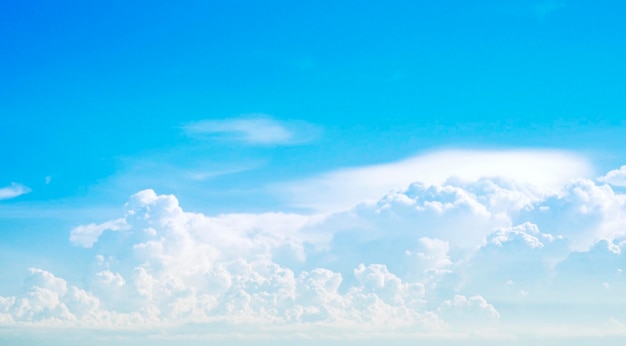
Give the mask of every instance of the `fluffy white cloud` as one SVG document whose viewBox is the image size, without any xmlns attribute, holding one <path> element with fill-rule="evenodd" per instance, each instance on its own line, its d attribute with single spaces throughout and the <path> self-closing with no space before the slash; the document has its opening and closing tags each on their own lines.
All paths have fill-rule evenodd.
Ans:
<svg viewBox="0 0 626 346">
<path fill-rule="evenodd" d="M 26 281 L 28 289 L 22 297 L 12 297 L 4 301 L 4 310 L 10 312 L 10 319 L 19 322 L 42 322 L 48 325 L 54 325 L 68 323 L 83 325 L 98 324 L 102 320 L 96 315 L 100 302 L 96 297 L 82 289 L 68 285 L 66 281 L 44 270 L 36 268 L 29 268 L 30 275 Z"/>
<path fill-rule="evenodd" d="M 618 169 L 609 171 L 607 174 L 597 179 L 600 181 L 614 186 L 622 187 L 626 187 L 626 164 Z"/>
<path fill-rule="evenodd" d="M 381 264 L 358 265 L 352 274 L 354 282 L 344 286 L 343 274 L 324 268 L 316 268 L 298 273 L 274 262 L 291 250 L 294 259 L 303 260 L 305 237 L 295 232 L 309 223 L 309 218 L 297 215 L 279 214 L 257 215 L 230 215 L 213 218 L 183 211 L 174 196 L 156 195 L 153 191 L 147 190 L 132 196 L 127 205 L 126 217 L 97 226 L 78 228 L 72 232 L 89 240 L 88 245 L 93 245 L 106 230 L 117 230 L 112 235 L 129 242 L 127 247 L 134 255 L 122 262 L 110 256 L 97 255 L 98 269 L 91 275 L 88 291 L 80 289 L 44 270 L 32 269 L 26 284 L 29 289 L 24 297 L 3 298 L 6 321 L 78 325 L 93 323 L 108 326 L 150 326 L 182 322 L 207 323 L 222 321 L 239 325 L 243 323 L 288 325 L 333 324 L 347 326 L 365 325 L 378 326 L 413 326 L 419 329 L 438 320 L 423 307 L 424 286 L 420 283 L 404 281 Z M 99 244 L 98 251 L 108 251 L 107 244 Z M 79 242 L 74 238 L 76 245 L 85 245 L 87 241 Z M 114 229 L 110 225 L 126 225 Z M 115 249 L 119 250 L 119 242 L 115 242 Z M 285 244 L 294 243 L 285 250 Z"/>
<path fill-rule="evenodd" d="M 584 179 L 578 179 L 565 186 L 557 193 L 546 197 L 531 210 L 524 210 L 517 216 L 519 221 L 527 220 L 535 223 L 541 228 L 554 235 L 562 235 L 569 239 L 573 249 L 582 251 L 587 250 L 597 242 L 604 239 L 611 240 L 626 236 L 626 195 L 615 192 L 609 185 L 599 185 L 590 180 Z"/>
<path fill-rule="evenodd" d="M 28 193 L 31 192 L 31 189 L 21 184 L 16 183 L 12 183 L 8 186 L 0 188 L 0 200 L 9 199 L 15 198 Z"/>
<path fill-rule="evenodd" d="M 577 179 L 558 186 L 540 187 L 504 177 L 448 180 L 440 184 L 420 182 L 386 194 L 383 198 L 358 204 L 349 210 L 323 215 L 311 215 L 280 213 L 207 215 L 183 211 L 175 196 L 144 190 L 130 197 L 124 216 L 98 225 L 77 226 L 71 233 L 72 244 L 92 248 L 95 263 L 82 284 L 71 284 L 42 269 L 31 269 L 22 295 L 0 297 L 0 323 L 7 325 L 44 325 L 103 326 L 110 328 L 177 328 L 200 325 L 209 334 L 218 330 L 244 330 L 257 334 L 270 329 L 291 335 L 319 330 L 341 330 L 374 335 L 378 333 L 466 333 L 496 326 L 502 330 L 515 330 L 525 323 L 549 325 L 558 319 L 573 327 L 586 323 L 601 328 L 608 319 L 626 320 L 623 292 L 626 288 L 624 247 L 626 243 L 626 196 L 605 185 L 586 179 Z M 568 318 L 558 314 L 567 306 Z"/>
</svg>

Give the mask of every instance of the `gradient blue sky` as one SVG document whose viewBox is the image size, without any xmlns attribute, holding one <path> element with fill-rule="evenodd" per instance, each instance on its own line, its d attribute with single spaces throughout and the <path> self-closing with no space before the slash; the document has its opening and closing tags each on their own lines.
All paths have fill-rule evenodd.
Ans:
<svg viewBox="0 0 626 346">
<path fill-rule="evenodd" d="M 180 3 L 133 1 L 82 2 L 7 1 L 0 3 L 0 295 L 20 297 L 29 268 L 41 268 L 87 290 L 94 257 L 104 249 L 86 249 L 69 242 L 70 231 L 81 225 L 106 223 L 124 215 L 124 202 L 144 188 L 176 196 L 184 210 L 210 215 L 279 212 L 311 217 L 340 213 L 366 199 L 380 199 L 393 188 L 406 189 L 413 180 L 441 184 L 452 174 L 474 179 L 497 175 L 541 185 L 551 172 L 560 183 L 572 178 L 596 179 L 626 163 L 626 39 L 626 3 L 621 1 L 404 1 L 380 2 L 346 1 L 188 1 Z M 297 273 L 327 263 L 322 261 L 309 264 L 282 264 Z M 346 275 L 359 263 L 346 259 L 345 266 L 331 268 Z M 614 183 L 611 191 L 623 192 L 621 183 Z M 335 215 L 324 221 L 336 229 L 348 226 L 332 226 Z M 535 203 L 551 203 L 547 197 Z"/>
</svg>

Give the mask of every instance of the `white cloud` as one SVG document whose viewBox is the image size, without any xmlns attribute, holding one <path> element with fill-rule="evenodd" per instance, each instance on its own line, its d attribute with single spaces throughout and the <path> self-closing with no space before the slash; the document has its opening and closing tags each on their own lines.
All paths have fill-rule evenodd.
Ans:
<svg viewBox="0 0 626 346">
<path fill-rule="evenodd" d="M 404 189 L 411 183 L 417 181 L 429 184 L 442 184 L 449 179 L 454 178 L 463 181 L 475 181 L 483 177 L 502 177 L 522 185 L 527 184 L 543 190 L 548 190 L 557 188 L 570 179 L 589 176 L 592 172 L 591 165 L 584 158 L 568 152 L 539 150 L 495 151 L 471 151 L 441 151 L 420 155 L 392 163 L 337 170 L 302 180 L 278 184 L 268 187 L 279 197 L 295 206 L 309 208 L 320 211 L 331 211 L 348 208 L 364 200 L 377 198 L 394 189 Z"/>
<path fill-rule="evenodd" d="M 31 189 L 21 184 L 15 183 L 11 183 L 10 185 L 2 188 L 0 188 L 0 200 L 9 199 L 15 198 L 28 193 L 31 192 Z"/>
<path fill-rule="evenodd" d="M 549 241 L 555 239 L 551 235 L 545 234 L 540 234 L 537 226 L 531 223 L 527 222 L 522 225 L 515 226 L 510 229 L 502 229 L 495 232 L 488 237 L 488 242 L 498 246 L 503 246 L 504 243 L 518 241 L 522 242 L 531 249 L 545 247 L 539 235 Z"/>
<path fill-rule="evenodd" d="M 448 242 L 438 239 L 434 239 L 426 237 L 421 237 L 419 242 L 423 250 L 417 253 L 417 255 L 421 262 L 425 263 L 427 269 L 441 269 L 450 266 L 452 263 L 449 256 L 449 249 L 450 247 Z"/>
<path fill-rule="evenodd" d="M 66 281 L 44 270 L 36 268 L 29 268 L 30 275 L 26 281 L 28 289 L 22 297 L 11 299 L 8 309 L 11 313 L 12 320 L 30 323 L 39 322 L 49 325 L 55 325 L 69 322 L 75 324 L 84 325 L 94 323 L 93 318 L 99 306 L 99 300 L 89 293 L 74 286 L 68 285 Z"/>
<path fill-rule="evenodd" d="M 579 251 L 586 251 L 596 242 L 603 239 L 612 240 L 626 236 L 626 195 L 617 193 L 609 185 L 598 185 L 589 179 L 579 179 L 563 187 L 560 192 L 546 197 L 534 209 L 522 211 L 519 217 L 535 223 L 552 234 L 566 236 L 571 243 L 572 248 Z M 541 207 L 546 207 L 542 212 Z"/>
<path fill-rule="evenodd" d="M 480 295 L 474 296 L 468 298 L 462 295 L 456 295 L 452 300 L 448 300 L 443 302 L 437 311 L 441 315 L 449 322 L 459 324 L 483 325 L 491 323 L 500 317 L 499 312 Z"/>
<path fill-rule="evenodd" d="M 609 171 L 606 175 L 598 178 L 598 181 L 606 183 L 615 186 L 622 187 L 626 187 L 626 164 L 618 169 Z"/>
<path fill-rule="evenodd" d="M 355 255 L 360 254 L 359 247 L 363 246 L 363 242 L 375 243 L 387 239 L 394 239 L 395 243 L 386 245 L 399 254 L 407 250 L 415 252 L 413 248 L 408 247 L 426 248 L 427 252 L 434 251 L 434 246 L 444 246 L 426 238 L 442 239 L 455 249 L 462 248 L 471 249 L 479 246 L 487 235 L 497 228 L 509 225 L 511 220 L 505 215 L 491 212 L 476 196 L 462 187 L 451 185 L 425 185 L 421 183 L 414 183 L 405 191 L 391 192 L 377 202 L 362 203 L 349 211 L 337 213 L 327 219 L 319 228 L 332 231 L 336 236 L 346 237 L 346 246 L 351 245 L 350 251 Z"/>
<path fill-rule="evenodd" d="M 237 214 L 212 217 L 182 211 L 175 196 L 155 194 L 151 189 L 134 194 L 128 202 L 126 217 L 95 225 L 79 226 L 72 231 L 72 240 L 76 245 L 91 246 L 105 230 L 113 230 L 120 241 L 99 246 L 99 251 L 117 252 L 127 247 L 134 254 L 118 267 L 116 260 L 105 260 L 105 255 L 94 256 L 97 264 L 107 268 L 93 273 L 89 291 L 81 290 L 45 270 L 31 269 L 32 277 L 25 283 L 29 289 L 24 298 L 5 299 L 12 319 L 25 322 L 75 324 L 95 323 L 107 326 L 151 326 L 184 321 L 199 323 L 226 321 L 230 323 L 262 325 L 269 323 L 301 325 L 333 323 L 337 325 L 352 326 L 363 324 L 378 327 L 400 325 L 421 328 L 434 319 L 422 308 L 423 284 L 415 282 L 407 282 L 390 272 L 383 264 L 358 265 L 352 274 L 355 279 L 346 289 L 339 289 L 344 281 L 342 273 L 319 267 L 296 274 L 293 270 L 276 263 L 290 253 L 292 258 L 302 260 L 305 237 L 297 232 L 310 222 L 309 217 L 277 213 L 254 215 Z"/>
<path fill-rule="evenodd" d="M 408 339 L 431 335 L 491 335 L 495 330 L 508 335 L 539 335 L 535 327 L 553 326 L 552 335 L 577 332 L 582 324 L 598 335 L 616 332 L 605 327 L 609 319 L 624 320 L 626 316 L 623 296 L 626 280 L 620 271 L 626 264 L 626 196 L 605 185 L 599 185 L 588 179 L 558 180 L 542 188 L 507 177 L 484 178 L 482 174 L 475 179 L 447 179 L 440 183 L 412 183 L 408 188 L 391 192 L 376 201 L 361 203 L 351 209 L 323 216 L 281 213 L 207 215 L 184 211 L 174 195 L 160 195 L 149 189 L 132 195 L 121 218 L 74 228 L 71 241 L 78 246 L 93 246 L 94 263 L 83 284 L 71 283 L 43 269 L 31 269 L 22 294 L 0 298 L 0 324 L 7 326 L 66 326 L 137 330 L 154 328 L 173 333 L 227 337 L 238 332 L 269 338 L 279 334 L 294 337 L 355 334 L 367 337 L 396 335 Z"/>
<path fill-rule="evenodd" d="M 319 129 L 312 125 L 302 121 L 278 121 L 266 115 L 261 114 L 259 115 L 251 115 L 246 117 L 217 120 L 205 120 L 192 123 L 185 125 L 184 129 L 188 135 L 201 138 L 208 138 L 238 141 L 253 145 L 274 145 L 297 144 L 305 143 L 311 141 L 319 135 Z"/>
<path fill-rule="evenodd" d="M 404 307 L 419 307 L 423 305 L 424 285 L 420 283 L 405 283 L 397 276 L 389 271 L 385 265 L 379 264 L 374 264 L 367 266 L 360 264 L 354 271 L 355 277 L 362 287 L 358 289 L 364 293 L 374 293 L 387 304 L 403 306 Z"/>
<path fill-rule="evenodd" d="M 70 242 L 76 245 L 89 248 L 92 247 L 102 233 L 107 230 L 116 231 L 127 229 L 128 227 L 124 219 L 118 219 L 105 222 L 101 224 L 91 224 L 78 226 L 73 229 L 70 234 Z"/>
</svg>

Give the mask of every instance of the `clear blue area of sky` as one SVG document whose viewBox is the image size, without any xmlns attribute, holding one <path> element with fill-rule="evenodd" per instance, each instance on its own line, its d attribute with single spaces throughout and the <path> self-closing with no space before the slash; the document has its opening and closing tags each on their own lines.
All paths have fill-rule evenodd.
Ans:
<svg viewBox="0 0 626 346">
<path fill-rule="evenodd" d="M 84 220 L 102 221 L 109 217 L 83 210 L 81 215 L 54 214 L 72 201 L 90 201 L 91 205 L 120 207 L 130 194 L 147 187 L 180 196 L 183 204 L 201 200 L 196 208 L 219 211 L 270 209 L 252 198 L 254 189 L 270 182 L 299 177 L 341 167 L 392 161 L 435 148 L 514 148 L 519 147 L 562 148 L 588 153 L 608 170 L 626 163 L 626 39 L 626 1 L 199 1 L 170 2 L 136 1 L 0 1 L 0 188 L 17 181 L 33 191 L 18 198 L 0 201 L 3 256 L 27 244 L 45 252 L 53 238 L 42 233 L 39 245 L 23 235 L 36 230 L 55 230 L 55 236 Z M 324 135 L 307 146 L 248 146 L 218 141 L 196 144 L 180 129 L 185 124 L 204 119 L 222 119 L 257 113 L 268 114 L 278 121 L 296 119 L 317 125 Z M 191 167 L 201 161 L 218 168 L 255 167 L 244 172 L 217 177 L 204 183 L 203 190 L 189 192 L 175 182 L 144 180 L 115 185 L 115 191 L 106 191 L 106 183 L 122 172 L 141 170 L 144 177 L 150 176 L 150 163 L 163 160 L 174 166 Z M 33 214 L 18 215 L 26 209 L 42 211 L 44 221 L 32 221 Z"/>
<path fill-rule="evenodd" d="M 0 67 L 1 161 L 0 182 L 18 181 L 34 188 L 44 184 L 44 176 L 52 176 L 56 182 L 23 198 L 39 199 L 58 198 L 75 194 L 114 173 L 119 159 L 185 143 L 179 126 L 193 120 L 230 117 L 252 113 L 267 113 L 279 119 L 297 118 L 318 124 L 325 130 L 323 140 L 313 146 L 280 148 L 248 148 L 220 146 L 203 151 L 207 159 L 218 160 L 263 156 L 271 159 L 275 169 L 307 171 L 397 159 L 435 146 L 536 146 L 620 149 L 626 103 L 626 42 L 625 3 L 620 1 L 597 2 L 459 1 L 408 1 L 380 2 L 204 1 L 162 4 L 143 2 L 111 1 L 106 3 L 19 1 L 0 4 Z"/>
</svg>

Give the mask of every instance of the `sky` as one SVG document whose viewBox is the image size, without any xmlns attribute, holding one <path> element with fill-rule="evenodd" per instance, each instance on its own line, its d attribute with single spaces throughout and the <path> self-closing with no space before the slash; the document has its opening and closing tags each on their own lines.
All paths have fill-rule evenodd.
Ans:
<svg viewBox="0 0 626 346">
<path fill-rule="evenodd" d="M 0 1 L 0 343 L 8 345 L 44 345 L 53 340 L 69 345 L 122 345 L 195 344 L 253 345 L 309 343 L 372 345 L 424 341 L 430 344 L 622 345 L 626 338 L 626 176 L 626 42 L 625 3 L 621 1 L 554 0 L 456 1 L 196 1 L 176 2 L 118 1 L 96 2 Z"/>
</svg>

